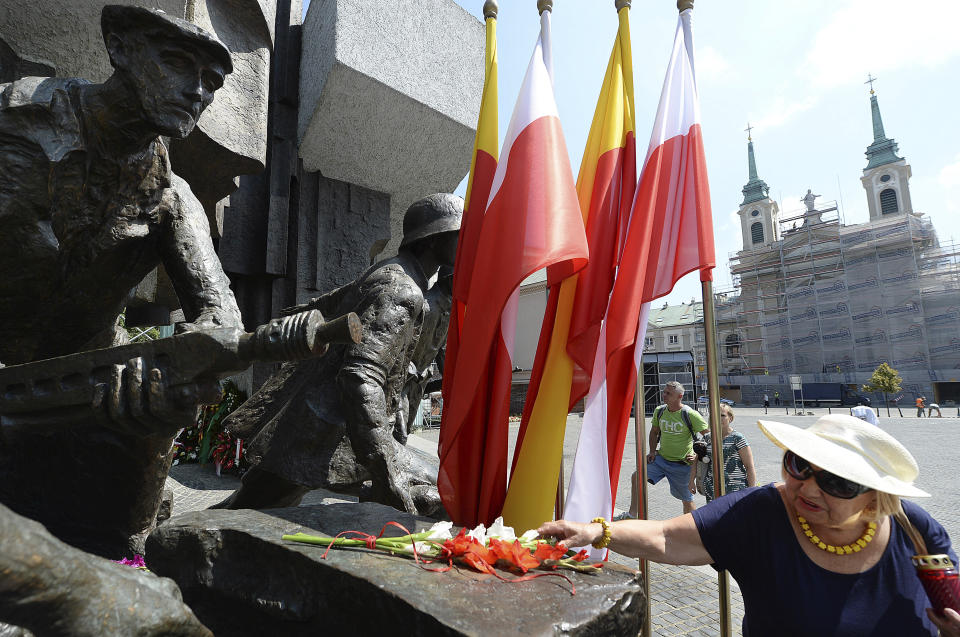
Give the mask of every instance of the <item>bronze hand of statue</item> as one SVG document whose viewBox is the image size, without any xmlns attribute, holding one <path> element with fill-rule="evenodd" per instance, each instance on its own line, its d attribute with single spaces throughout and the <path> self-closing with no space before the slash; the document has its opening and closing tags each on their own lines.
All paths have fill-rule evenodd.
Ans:
<svg viewBox="0 0 960 637">
<path fill-rule="evenodd" d="M 97 384 L 95 391 L 92 406 L 104 426 L 130 433 L 144 434 L 151 436 L 169 437 L 196 420 L 198 406 L 219 402 L 221 395 L 221 387 L 216 379 L 204 380 L 176 386 L 168 386 L 163 369 L 158 368 L 146 369 L 142 358 L 132 358 L 124 365 L 112 365 L 110 381 Z"/>
<path fill-rule="evenodd" d="M 227 327 L 235 327 L 242 330 L 243 326 L 239 321 L 239 317 L 235 312 L 216 307 L 208 307 L 201 310 L 199 314 L 193 321 L 178 323 L 175 326 L 175 333 L 179 334 L 192 331 L 199 331 Z"/>
</svg>

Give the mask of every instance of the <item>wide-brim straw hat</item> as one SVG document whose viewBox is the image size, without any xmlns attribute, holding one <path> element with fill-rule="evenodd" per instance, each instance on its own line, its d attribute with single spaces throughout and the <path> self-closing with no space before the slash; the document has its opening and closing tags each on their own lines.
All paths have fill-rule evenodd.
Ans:
<svg viewBox="0 0 960 637">
<path fill-rule="evenodd" d="M 930 494 L 912 485 L 919 473 L 919 468 L 914 458 L 904 446 L 880 428 L 852 416 L 835 414 L 823 416 L 806 429 L 775 421 L 759 420 L 758 424 L 762 432 L 779 447 L 792 452 L 822 469 L 875 490 L 906 497 L 930 497 Z"/>
</svg>

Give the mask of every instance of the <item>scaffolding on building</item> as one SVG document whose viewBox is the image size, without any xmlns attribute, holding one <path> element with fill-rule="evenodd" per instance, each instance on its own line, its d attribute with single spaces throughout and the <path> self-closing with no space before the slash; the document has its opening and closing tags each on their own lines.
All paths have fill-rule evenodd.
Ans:
<svg viewBox="0 0 960 637">
<path fill-rule="evenodd" d="M 929 217 L 913 213 L 892 215 L 859 225 L 841 225 L 835 202 L 827 202 L 818 209 L 780 220 L 780 239 L 764 246 L 734 254 L 730 260 L 733 287 L 718 304 L 718 323 L 735 321 L 735 327 L 720 344 L 725 373 L 736 376 L 802 374 L 807 382 L 863 383 L 880 363 L 885 362 L 901 372 L 929 372 L 932 380 L 960 366 L 960 258 L 954 241 L 940 243 Z"/>
</svg>

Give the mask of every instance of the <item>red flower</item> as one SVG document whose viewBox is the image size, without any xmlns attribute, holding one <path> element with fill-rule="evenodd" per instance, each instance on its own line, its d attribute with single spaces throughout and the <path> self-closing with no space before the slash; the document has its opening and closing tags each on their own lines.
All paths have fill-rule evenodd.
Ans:
<svg viewBox="0 0 960 637">
<path fill-rule="evenodd" d="M 461 559 L 471 567 L 478 571 L 491 574 L 495 574 L 492 564 L 496 559 L 487 549 L 476 544 L 475 546 L 479 548 L 488 555 L 484 556 L 480 551 L 471 550 L 464 554 Z M 492 557 L 492 562 L 487 558 Z"/>
<path fill-rule="evenodd" d="M 477 544 L 474 539 L 466 536 L 466 531 L 462 528 L 456 537 L 446 540 L 443 544 L 443 548 L 448 551 L 450 557 L 455 558 L 463 556 L 467 551 L 471 544 Z"/>
<path fill-rule="evenodd" d="M 538 567 L 541 561 L 532 555 L 528 549 L 523 546 L 518 540 L 511 543 L 502 541 L 495 538 L 490 538 L 490 547 L 497 558 L 505 561 L 510 565 L 519 569 L 522 573 L 526 573 L 529 569 Z"/>
<path fill-rule="evenodd" d="M 584 561 L 589 555 L 588 551 L 584 549 L 579 552 L 574 556 L 571 559 L 578 562 Z"/>
<path fill-rule="evenodd" d="M 561 543 L 554 545 L 544 542 L 538 542 L 535 550 L 534 557 L 542 563 L 544 560 L 558 560 L 563 558 L 566 552 L 565 546 Z"/>
</svg>

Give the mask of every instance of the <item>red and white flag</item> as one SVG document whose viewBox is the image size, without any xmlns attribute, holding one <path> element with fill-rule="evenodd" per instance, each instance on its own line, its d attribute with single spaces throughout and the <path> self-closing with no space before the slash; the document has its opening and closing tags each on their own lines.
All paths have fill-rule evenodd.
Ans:
<svg viewBox="0 0 960 637">
<path fill-rule="evenodd" d="M 585 407 L 584 420 L 564 516 L 576 520 L 588 520 L 596 516 L 611 517 L 615 500 L 627 426 L 636 386 L 650 301 L 669 293 L 682 276 L 699 268 L 701 281 L 711 280 L 715 259 L 709 191 L 700 123 L 699 100 L 695 77 L 690 19 L 692 11 L 688 9 L 679 14 L 673 49 L 648 150 L 639 181 L 606 314 Z"/>
<path fill-rule="evenodd" d="M 516 320 L 516 296 L 520 283 L 532 273 L 549 266 L 549 276 L 563 278 L 583 268 L 587 259 L 587 243 L 568 156 L 553 93 L 550 46 L 550 11 L 541 13 L 541 30 L 506 135 L 477 240 L 461 328 L 455 372 L 449 386 L 445 385 L 440 448 L 440 478 L 438 485 L 444 503 L 457 525 L 488 523 L 500 513 L 489 506 L 504 496 L 498 492 L 505 479 L 507 414 L 491 405 L 490 409 L 497 417 L 482 421 L 469 417 L 476 401 L 509 401 L 510 376 L 503 378 L 493 373 L 491 353 L 501 341 L 512 354 Z M 500 441 L 496 450 L 488 449 L 482 463 L 467 465 L 476 446 L 491 438 Z M 494 484 L 498 493 L 490 493 Z"/>
</svg>

